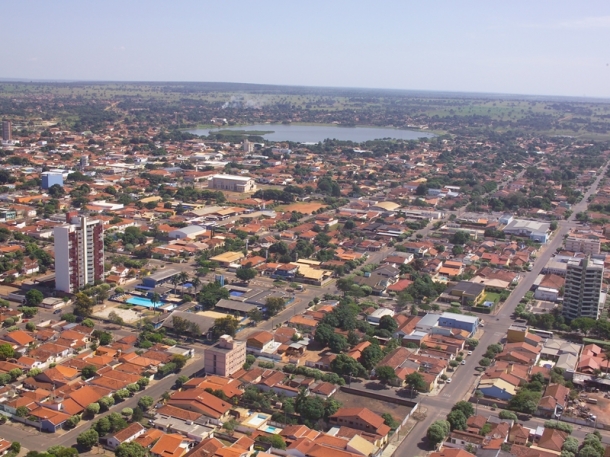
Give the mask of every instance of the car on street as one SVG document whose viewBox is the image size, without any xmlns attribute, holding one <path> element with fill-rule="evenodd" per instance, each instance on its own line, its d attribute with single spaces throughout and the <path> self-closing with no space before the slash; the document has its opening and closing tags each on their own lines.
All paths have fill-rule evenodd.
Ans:
<svg viewBox="0 0 610 457">
<path fill-rule="evenodd" d="M 451 383 L 451 378 L 448 378 L 446 381 L 447 384 Z"/>
<path fill-rule="evenodd" d="M 469 356 L 473 354 L 473 352 L 472 351 L 468 351 L 468 354 Z"/>
<path fill-rule="evenodd" d="M 60 314 L 62 312 L 59 308 L 58 310 L 56 310 L 52 313 L 55 314 Z"/>
<path fill-rule="evenodd" d="M 461 365 L 465 365 L 466 363 L 465 359 L 464 361 L 463 359 L 461 362 Z"/>
</svg>

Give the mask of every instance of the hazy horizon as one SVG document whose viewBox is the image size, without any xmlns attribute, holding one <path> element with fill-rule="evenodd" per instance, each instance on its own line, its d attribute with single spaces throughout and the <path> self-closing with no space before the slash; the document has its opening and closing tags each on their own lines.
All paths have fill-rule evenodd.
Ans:
<svg viewBox="0 0 610 457">
<path fill-rule="evenodd" d="M 0 37 L 7 45 L 0 47 L 1 80 L 48 82 L 217 82 L 244 84 L 532 96 L 610 98 L 610 58 L 604 45 L 610 41 L 610 4 L 595 0 L 583 4 L 566 1 L 493 3 L 478 1 L 459 3 L 447 0 L 429 4 L 409 4 L 391 0 L 378 4 L 363 1 L 309 2 L 305 4 L 269 0 L 258 2 L 243 1 L 207 3 L 188 0 L 177 3 L 145 1 L 85 3 L 74 0 L 34 1 L 4 3 Z"/>
</svg>

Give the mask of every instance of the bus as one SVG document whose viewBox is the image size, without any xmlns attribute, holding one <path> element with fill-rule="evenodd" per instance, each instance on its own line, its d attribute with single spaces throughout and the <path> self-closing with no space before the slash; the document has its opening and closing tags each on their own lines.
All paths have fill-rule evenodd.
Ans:
<svg viewBox="0 0 610 457">
<path fill-rule="evenodd" d="M 550 339 L 554 338 L 553 337 L 553 332 L 539 329 L 533 328 L 529 328 L 529 331 L 543 338 Z"/>
</svg>

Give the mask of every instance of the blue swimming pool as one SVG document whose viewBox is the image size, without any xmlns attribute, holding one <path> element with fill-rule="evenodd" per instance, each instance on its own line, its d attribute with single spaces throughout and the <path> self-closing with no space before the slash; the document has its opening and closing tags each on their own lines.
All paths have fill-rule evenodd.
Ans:
<svg viewBox="0 0 610 457">
<path fill-rule="evenodd" d="M 132 297 L 127 300 L 126 299 L 126 303 L 138 306 L 148 307 L 149 308 L 153 308 L 157 307 L 158 308 L 164 305 L 166 303 L 162 302 L 158 302 L 153 305 L 153 304 L 150 299 L 142 297 Z"/>
<path fill-rule="evenodd" d="M 231 290 L 230 292 L 230 296 L 240 297 L 244 295 L 244 292 L 237 291 Z"/>
</svg>

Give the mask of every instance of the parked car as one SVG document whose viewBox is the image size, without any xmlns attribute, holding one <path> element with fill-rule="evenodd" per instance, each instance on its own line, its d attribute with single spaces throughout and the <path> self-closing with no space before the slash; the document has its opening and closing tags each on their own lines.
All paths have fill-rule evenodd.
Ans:
<svg viewBox="0 0 610 457">
<path fill-rule="evenodd" d="M 60 314 L 62 311 L 59 309 L 58 309 L 54 311 L 53 314 Z"/>
<path fill-rule="evenodd" d="M 466 363 L 465 359 L 464 361 L 463 359 L 461 362 L 461 365 L 465 365 Z"/>
</svg>

